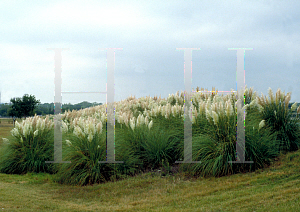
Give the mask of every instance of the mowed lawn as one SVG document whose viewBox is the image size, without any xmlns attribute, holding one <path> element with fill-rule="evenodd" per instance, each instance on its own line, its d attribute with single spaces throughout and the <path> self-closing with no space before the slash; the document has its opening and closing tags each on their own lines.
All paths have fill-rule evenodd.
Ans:
<svg viewBox="0 0 300 212">
<path fill-rule="evenodd" d="M 5 211 L 173 211 L 276 211 L 299 211 L 300 205 L 300 151 L 283 156 L 268 168 L 251 173 L 239 174 L 217 178 L 201 178 L 195 179 L 182 176 L 173 176 L 163 177 L 149 173 L 129 178 L 125 180 L 90 186 L 80 187 L 55 184 L 51 182 L 51 175 L 47 174 L 27 174 L 23 176 L 0 174 L 0 210 Z"/>
<path fill-rule="evenodd" d="M 123 180 L 81 187 L 56 184 L 51 181 L 52 176 L 48 174 L 37 174 L 15 175 L 0 174 L 0 211 L 173 211 L 284 211 L 300 211 L 300 150 L 282 155 L 269 167 L 250 173 L 239 174 L 217 178 L 190 178 L 183 174 L 172 176 L 162 176 L 157 172 L 150 172 Z M 9 132 L 14 126 L 6 126 L 2 121 L 0 129 L 0 138 L 2 143 L 2 137 L 8 137 Z"/>
<path fill-rule="evenodd" d="M 0 118 L 1 123 L 0 124 L 0 144 L 2 144 L 2 138 L 6 138 L 10 136 L 10 132 L 13 128 L 13 119 L 11 118 Z M 19 123 L 22 122 L 22 119 L 17 119 L 17 120 Z"/>
</svg>

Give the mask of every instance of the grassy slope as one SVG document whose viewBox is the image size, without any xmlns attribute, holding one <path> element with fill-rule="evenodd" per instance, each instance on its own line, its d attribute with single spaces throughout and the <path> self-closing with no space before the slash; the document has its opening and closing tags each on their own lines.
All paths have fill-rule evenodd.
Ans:
<svg viewBox="0 0 300 212">
<path fill-rule="evenodd" d="M 70 186 L 55 184 L 51 182 L 51 175 L 35 174 L 29 174 L 21 176 L 15 175 L 0 174 L 0 210 L 7 211 L 126 211 L 298 211 L 300 207 L 300 151 L 283 155 L 271 167 L 251 173 L 240 174 L 218 178 L 208 178 L 188 179 L 182 175 L 174 176 L 162 177 L 149 173 L 130 178 L 126 180 L 91 186 L 81 187 Z M 0 137 L 6 137 L 12 128 L 8 128 L 0 127 Z"/>
<path fill-rule="evenodd" d="M 254 173 L 248 173 L 240 174 L 218 178 L 207 178 L 189 179 L 182 176 L 174 176 L 162 177 L 149 173 L 140 175 L 120 181 L 83 187 L 70 186 L 55 184 L 51 182 L 51 175 L 35 174 L 27 174 L 23 176 L 0 174 L 0 209 L 4 208 L 5 211 L 117 211 L 297 211 L 300 207 L 300 151 L 283 155 L 269 167 L 263 170 L 259 170 Z"/>
</svg>

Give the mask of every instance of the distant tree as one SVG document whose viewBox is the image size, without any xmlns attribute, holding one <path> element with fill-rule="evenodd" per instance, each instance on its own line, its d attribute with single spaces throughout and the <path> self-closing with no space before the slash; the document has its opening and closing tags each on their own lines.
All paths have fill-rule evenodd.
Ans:
<svg viewBox="0 0 300 212">
<path fill-rule="evenodd" d="M 28 96 L 26 93 L 23 97 L 22 101 L 22 105 L 23 111 L 25 117 L 29 116 L 33 116 L 38 103 L 40 103 L 40 101 L 35 99 L 35 96 L 30 96 L 32 95 Z"/>
<path fill-rule="evenodd" d="M 12 103 L 11 107 L 8 112 L 9 116 L 21 118 L 24 117 L 33 116 L 36 106 L 36 104 L 40 103 L 40 101 L 35 99 L 35 96 L 28 96 L 28 94 L 26 94 L 21 98 L 14 98 L 9 101 Z"/>
<path fill-rule="evenodd" d="M 1 104 L 0 107 L 0 116 L 7 117 L 8 115 L 8 111 L 10 107 L 10 105 L 6 103 L 5 104 Z"/>
<path fill-rule="evenodd" d="M 38 104 L 36 110 L 35 108 L 35 113 L 38 115 L 43 115 L 54 114 L 54 106 L 52 102 L 52 104 L 48 103 L 44 103 L 42 104 Z"/>
<path fill-rule="evenodd" d="M 8 115 L 12 117 L 16 117 L 21 118 L 23 116 L 23 112 L 21 106 L 22 108 L 22 99 L 20 98 L 12 98 L 10 101 L 12 104 L 10 108 L 8 110 Z"/>
<path fill-rule="evenodd" d="M 12 99 L 10 105 L 9 104 L 1 105 L 0 108 L 0 115 L 3 116 L 21 117 L 26 116 L 23 114 L 18 114 L 18 111 L 22 111 L 21 107 L 16 106 L 22 104 L 19 102 L 23 102 L 22 105 L 25 105 L 23 100 L 24 96 L 21 100 L 21 98 L 16 98 Z M 98 102 L 90 103 L 86 101 L 73 105 L 71 103 L 65 104 L 62 105 L 62 113 L 69 110 L 71 111 L 74 110 L 78 110 L 82 109 L 99 105 L 102 105 L 102 103 L 96 103 Z M 44 104 L 39 103 L 32 113 L 29 115 L 34 115 L 35 112 L 38 115 L 43 115 L 54 114 L 54 103 L 42 103 Z M 13 102 L 16 102 L 14 107 L 10 106 L 14 105 Z M 11 115 L 8 115 L 10 111 Z M 26 103 L 26 98 L 25 97 L 25 101 Z M 29 99 L 28 95 L 27 99 Z"/>
</svg>

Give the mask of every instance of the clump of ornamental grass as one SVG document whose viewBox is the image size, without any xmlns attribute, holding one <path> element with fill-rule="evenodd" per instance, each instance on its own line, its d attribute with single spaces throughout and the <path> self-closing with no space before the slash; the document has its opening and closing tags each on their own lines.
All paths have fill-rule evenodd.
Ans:
<svg viewBox="0 0 300 212">
<path fill-rule="evenodd" d="M 277 139 L 281 142 L 278 145 L 278 150 L 285 153 L 291 151 L 295 151 L 299 149 L 300 143 L 300 138 L 299 119 L 300 105 L 297 109 L 297 115 L 295 119 L 291 119 L 293 111 L 295 111 L 297 106 L 296 101 L 291 107 L 291 109 L 288 109 L 289 102 L 291 98 L 291 93 L 284 94 L 284 91 L 283 94 L 279 88 L 276 93 L 276 97 L 274 97 L 271 88 L 269 88 L 269 92 L 270 100 L 262 95 L 262 97 L 257 97 L 257 104 L 264 109 L 262 111 L 259 115 L 266 121 L 266 125 L 270 127 L 273 133 L 278 133 Z"/>
<path fill-rule="evenodd" d="M 78 185 L 82 186 L 87 185 L 109 181 L 114 174 L 112 164 L 108 163 L 99 163 L 99 161 L 106 161 L 106 133 L 102 129 L 102 122 L 98 120 L 90 118 L 86 119 L 80 118 L 76 121 L 77 125 L 71 127 L 74 129 L 73 133 L 68 133 L 64 145 L 64 161 L 71 161 L 71 163 L 63 163 L 58 165 L 58 171 L 54 179 L 54 182 L 62 183 L 73 185 Z"/>
<path fill-rule="evenodd" d="M 165 131 L 159 126 L 153 126 L 153 120 L 149 121 L 147 115 L 144 119 L 144 116 L 140 114 L 136 120 L 135 117 L 130 118 L 129 125 L 127 121 L 126 123 L 127 129 L 123 129 L 123 133 L 118 134 L 118 139 L 122 140 L 122 142 L 118 142 L 118 145 L 116 145 L 116 149 L 119 149 L 117 158 L 120 158 L 117 160 L 125 160 L 126 163 L 126 157 L 118 157 L 131 154 L 129 158 L 131 160 L 129 164 L 135 164 L 137 171 L 144 171 L 148 169 L 154 169 L 162 166 L 163 161 L 167 162 L 174 163 L 176 159 L 177 143 L 180 141 L 170 132 Z"/>
<path fill-rule="evenodd" d="M 164 131 L 160 124 L 159 126 L 154 127 L 152 131 L 147 136 L 145 141 L 144 139 L 141 145 L 144 150 L 141 155 L 143 159 L 144 163 L 144 168 L 156 169 L 165 164 L 163 162 L 173 164 L 178 158 L 179 150 L 178 146 L 180 142 L 180 138 L 177 135 L 179 134 L 174 130 Z"/>
<path fill-rule="evenodd" d="M 138 149 L 136 145 L 132 145 L 137 141 L 134 141 L 124 140 L 123 132 L 124 134 L 126 130 L 126 128 L 117 128 L 116 126 L 115 143 L 115 160 L 118 161 L 123 161 L 123 163 L 120 163 L 114 164 L 114 170 L 116 174 L 115 176 L 118 180 L 124 177 L 133 176 L 138 173 L 142 170 L 143 164 L 138 153 L 139 153 L 140 149 Z"/>
<path fill-rule="evenodd" d="M 152 122 L 149 123 L 148 117 L 138 116 L 136 124 L 136 119 L 131 111 L 126 111 L 128 112 L 119 113 L 116 124 L 115 145 L 115 161 L 123 161 L 124 163 L 114 164 L 114 170 L 116 174 L 116 178 L 123 178 L 125 174 L 125 176 L 131 175 L 132 176 L 140 172 L 143 168 L 143 162 L 140 155 L 141 149 L 140 142 L 145 139 L 145 133 L 138 133 L 141 132 L 140 128 L 143 128 L 144 131 L 146 130 L 150 130 L 152 126 Z M 147 129 L 144 128 L 140 125 L 145 125 Z"/>
<path fill-rule="evenodd" d="M 202 162 L 200 163 L 190 165 L 192 174 L 206 176 L 222 176 L 240 172 L 241 171 L 252 171 L 259 168 L 263 168 L 264 166 L 269 164 L 271 160 L 279 154 L 276 148 L 276 134 L 272 134 L 269 128 L 264 126 L 264 120 L 252 114 L 246 114 L 245 150 L 245 160 L 255 162 L 251 164 L 242 164 L 228 163 L 228 161 L 236 161 L 236 116 L 236 106 L 232 104 L 233 98 L 229 96 L 222 98 L 215 96 L 211 105 L 209 98 L 206 103 L 204 101 L 199 104 L 199 112 L 201 113 L 196 114 L 195 107 L 192 106 L 192 111 L 193 133 L 196 127 L 202 128 L 200 135 L 193 136 L 193 160 Z M 249 102 L 254 98 L 245 89 L 245 95 Z M 208 120 L 199 122 L 197 117 L 201 119 L 205 118 Z M 243 106 L 242 111 L 247 108 L 247 106 Z M 197 125 L 200 123 L 204 125 L 201 126 Z"/>
<path fill-rule="evenodd" d="M 45 163 L 45 161 L 49 161 L 53 158 L 54 152 L 54 123 L 50 121 L 48 115 L 45 120 L 37 116 L 32 117 L 34 118 L 28 118 L 21 123 L 16 122 L 15 127 L 11 132 L 11 139 L 6 139 L 0 150 L 0 172 L 10 174 L 24 174 L 28 172 L 41 172 L 54 173 L 54 164 Z"/>
</svg>

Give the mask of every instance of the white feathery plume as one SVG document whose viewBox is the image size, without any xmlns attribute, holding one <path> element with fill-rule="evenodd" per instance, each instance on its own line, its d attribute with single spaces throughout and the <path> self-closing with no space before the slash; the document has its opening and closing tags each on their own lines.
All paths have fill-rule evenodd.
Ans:
<svg viewBox="0 0 300 212">
<path fill-rule="evenodd" d="M 148 116 L 146 116 L 145 119 L 145 125 L 147 125 L 148 127 L 149 121 Z"/>
<path fill-rule="evenodd" d="M 214 111 L 212 111 L 213 119 L 214 122 L 217 127 L 218 119 L 219 118 L 217 113 Z"/>
<path fill-rule="evenodd" d="M 21 130 L 21 126 L 17 120 L 15 123 L 15 128 L 19 129 L 17 130 L 20 131 Z"/>
<path fill-rule="evenodd" d="M 211 112 L 207 109 L 206 110 L 206 117 L 209 122 L 211 117 Z"/>
<path fill-rule="evenodd" d="M 35 138 L 38 134 L 38 130 L 35 130 L 34 132 L 34 136 Z"/>
<path fill-rule="evenodd" d="M 66 144 L 69 146 L 73 145 L 72 144 L 69 140 L 66 140 Z"/>
<path fill-rule="evenodd" d="M 3 139 L 3 143 L 9 143 L 9 139 L 5 138 L 1 138 Z"/>
<path fill-rule="evenodd" d="M 260 129 L 265 126 L 265 120 L 262 120 L 259 124 L 259 129 Z"/>
<path fill-rule="evenodd" d="M 296 107 L 297 107 L 297 103 L 295 102 L 291 107 L 291 111 L 295 111 Z"/>
<path fill-rule="evenodd" d="M 97 126 L 97 130 L 98 134 L 101 134 L 102 132 L 102 126 L 103 128 L 102 123 L 101 121 L 97 124 L 96 128 Z"/>
<path fill-rule="evenodd" d="M 36 129 L 41 129 L 42 121 L 42 119 L 39 119 L 37 120 Z"/>
<path fill-rule="evenodd" d="M 26 123 L 25 124 L 23 127 L 23 135 L 26 139 L 27 136 L 27 134 L 28 136 L 30 132 L 29 125 L 30 124 Z"/>
<path fill-rule="evenodd" d="M 18 138 L 20 136 L 19 132 L 17 128 L 15 128 L 11 130 L 11 135 L 15 137 L 16 138 Z"/>
<path fill-rule="evenodd" d="M 85 137 L 85 136 L 82 130 L 79 126 L 75 126 L 74 129 L 74 133 L 77 137 L 81 138 Z"/>
<path fill-rule="evenodd" d="M 271 88 L 269 86 L 268 93 L 270 97 L 271 101 L 272 105 L 274 102 L 273 92 Z"/>
<path fill-rule="evenodd" d="M 280 96 L 282 102 L 283 102 L 285 98 L 285 92 L 282 93 L 281 91 Z"/>
<path fill-rule="evenodd" d="M 149 130 L 150 130 L 153 125 L 153 121 L 151 120 L 148 126 Z"/>
<path fill-rule="evenodd" d="M 200 114 L 204 114 L 205 112 L 206 104 L 204 100 L 199 107 L 199 112 Z"/>
<path fill-rule="evenodd" d="M 124 122 L 127 127 L 128 127 L 128 123 L 129 117 L 128 119 L 129 114 L 124 113 Z"/>
<path fill-rule="evenodd" d="M 173 117 L 175 117 L 177 112 L 176 110 L 176 106 L 174 105 L 171 109 Z"/>
<path fill-rule="evenodd" d="M 280 94 L 280 89 L 278 89 L 276 93 L 276 96 L 275 101 L 276 105 L 278 105 L 280 100 L 281 95 Z"/>
<path fill-rule="evenodd" d="M 88 135 L 88 141 L 91 142 L 92 142 L 93 136 L 91 133 Z"/>
<path fill-rule="evenodd" d="M 66 123 L 64 122 L 66 121 L 62 121 L 62 132 L 67 133 L 68 131 L 68 127 Z"/>
<path fill-rule="evenodd" d="M 291 98 L 291 97 L 290 93 L 288 93 L 285 100 L 285 107 L 287 108 L 290 100 Z"/>
<path fill-rule="evenodd" d="M 130 126 L 133 131 L 134 131 L 135 125 L 135 120 L 134 119 L 130 119 Z"/>
<path fill-rule="evenodd" d="M 224 114 L 224 111 L 223 104 L 220 100 L 218 108 L 219 114 Z"/>
<path fill-rule="evenodd" d="M 137 119 L 137 120 L 139 124 L 136 124 L 139 126 L 144 124 L 145 123 L 145 119 L 143 115 L 140 114 Z"/>
</svg>

